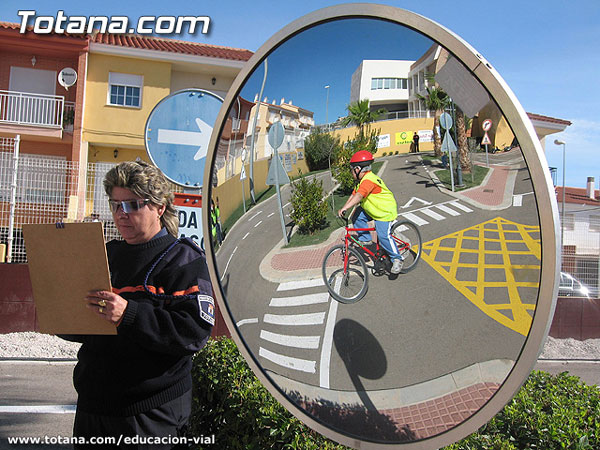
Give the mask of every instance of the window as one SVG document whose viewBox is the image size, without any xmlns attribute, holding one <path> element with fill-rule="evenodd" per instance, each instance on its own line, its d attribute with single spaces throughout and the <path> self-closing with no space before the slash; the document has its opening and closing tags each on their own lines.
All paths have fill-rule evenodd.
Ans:
<svg viewBox="0 0 600 450">
<path fill-rule="evenodd" d="M 109 75 L 109 81 L 108 104 L 113 105 L 139 108 L 141 105 L 141 96 L 143 84 L 143 77 L 139 75 L 116 73 L 111 72 Z"/>
<path fill-rule="evenodd" d="M 408 84 L 408 80 L 403 78 L 372 78 L 371 83 L 371 90 L 388 89 L 407 89 Z"/>
<path fill-rule="evenodd" d="M 600 232 L 600 215 L 590 215 L 589 218 L 589 231 L 592 232 Z"/>
</svg>

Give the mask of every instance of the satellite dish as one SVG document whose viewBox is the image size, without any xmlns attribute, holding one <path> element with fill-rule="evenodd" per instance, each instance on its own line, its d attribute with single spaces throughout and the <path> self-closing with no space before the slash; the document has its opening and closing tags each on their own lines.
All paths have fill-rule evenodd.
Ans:
<svg viewBox="0 0 600 450">
<path fill-rule="evenodd" d="M 77 80 L 77 73 L 74 69 L 70 68 L 63 68 L 58 75 L 58 83 L 62 86 L 67 90 L 75 84 Z"/>
</svg>

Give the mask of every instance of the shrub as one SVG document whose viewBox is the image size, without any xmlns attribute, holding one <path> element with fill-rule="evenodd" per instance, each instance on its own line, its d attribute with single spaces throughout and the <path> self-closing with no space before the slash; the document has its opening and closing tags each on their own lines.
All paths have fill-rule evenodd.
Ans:
<svg viewBox="0 0 600 450">
<path fill-rule="evenodd" d="M 386 156 L 387 154 L 388 153 L 384 152 L 382 153 L 382 157 Z"/>
<path fill-rule="evenodd" d="M 327 205 L 323 198 L 324 195 L 322 186 L 322 182 L 315 177 L 309 182 L 300 171 L 300 177 L 291 183 L 292 189 L 290 200 L 293 210 L 290 216 L 294 222 L 299 228 L 299 232 L 306 234 L 312 234 L 325 225 L 327 214 Z"/>
<path fill-rule="evenodd" d="M 373 130 L 368 134 L 363 136 L 356 134 L 353 140 L 348 139 L 346 143 L 340 147 L 337 153 L 333 155 L 332 170 L 333 176 L 340 185 L 339 191 L 343 194 L 347 194 L 351 193 L 355 185 L 355 181 L 353 177 L 349 166 L 349 162 L 353 154 L 360 150 L 365 150 L 369 151 L 374 155 L 377 150 L 377 137 L 380 130 Z"/>
<path fill-rule="evenodd" d="M 399 153 L 398 149 L 397 152 L 396 150 L 394 154 L 396 155 L 400 154 Z"/>
<path fill-rule="evenodd" d="M 311 171 L 329 168 L 330 156 L 331 155 L 336 153 L 341 145 L 339 137 L 323 132 L 317 127 L 312 130 L 310 135 L 304 140 L 304 148 L 308 167 Z"/>
<path fill-rule="evenodd" d="M 555 450 L 562 449 L 600 449 L 600 391 L 597 386 L 588 386 L 581 382 L 579 378 L 564 372 L 556 376 L 535 370 L 511 402 L 487 424 L 476 433 L 457 443 L 445 448 L 449 450 L 492 449 L 496 450 L 531 449 Z"/>
<path fill-rule="evenodd" d="M 194 358 L 192 374 L 194 380 L 192 414 L 190 421 L 190 433 L 195 436 L 209 436 L 214 434 L 218 448 L 229 449 L 254 449 L 259 450 L 271 448 L 307 449 L 311 450 L 326 449 L 336 449 L 341 450 L 345 448 L 330 441 L 306 426 L 292 415 L 272 397 L 255 376 L 231 339 L 220 338 L 211 340 Z"/>
</svg>

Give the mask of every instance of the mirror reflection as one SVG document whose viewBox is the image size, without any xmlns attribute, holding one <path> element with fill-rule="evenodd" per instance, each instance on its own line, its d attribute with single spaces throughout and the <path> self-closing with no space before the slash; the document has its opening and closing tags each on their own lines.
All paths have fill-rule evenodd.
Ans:
<svg viewBox="0 0 600 450">
<path fill-rule="evenodd" d="M 225 239 L 214 238 L 213 247 L 221 286 L 230 312 L 246 345 L 267 374 L 291 400 L 317 420 L 346 435 L 377 442 L 405 442 L 427 438 L 451 429 L 472 415 L 490 399 L 510 372 L 528 334 L 538 295 L 541 253 L 538 213 L 530 175 L 510 124 L 479 82 L 446 49 L 413 30 L 386 21 L 371 19 L 342 19 L 321 24 L 301 32 L 275 49 L 250 75 L 232 104 L 215 153 L 211 197 L 219 206 Z M 357 176 L 352 174 L 349 161 L 361 149 L 374 156 L 369 172 L 384 183 L 367 191 L 362 204 L 385 188 L 394 197 L 381 208 L 393 211 L 390 230 L 376 230 L 377 223 L 368 222 L 361 238 L 337 215 L 352 194 Z M 402 263 L 398 273 L 381 237 L 393 239 Z"/>
</svg>

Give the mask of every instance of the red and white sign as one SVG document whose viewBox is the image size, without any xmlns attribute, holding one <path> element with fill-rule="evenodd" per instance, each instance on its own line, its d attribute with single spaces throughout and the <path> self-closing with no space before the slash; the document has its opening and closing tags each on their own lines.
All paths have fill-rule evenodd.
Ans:
<svg viewBox="0 0 600 450">
<path fill-rule="evenodd" d="M 482 125 L 482 129 L 486 132 L 490 130 L 492 126 L 492 122 L 491 119 L 487 119 L 483 121 Z"/>
<path fill-rule="evenodd" d="M 486 132 L 482 140 L 481 144 L 484 145 L 491 145 L 491 141 L 486 130 Z"/>
</svg>

